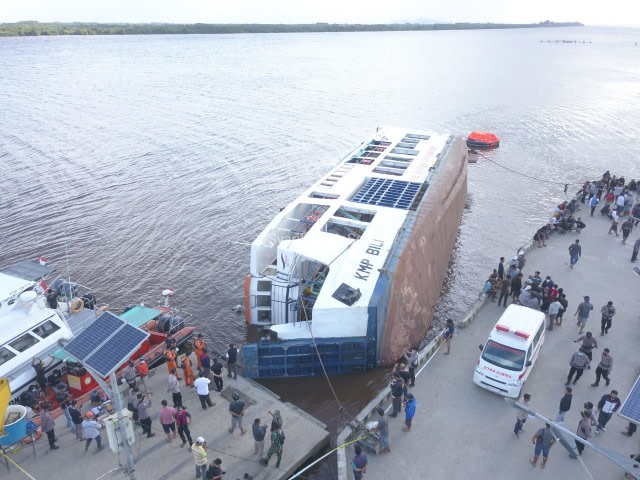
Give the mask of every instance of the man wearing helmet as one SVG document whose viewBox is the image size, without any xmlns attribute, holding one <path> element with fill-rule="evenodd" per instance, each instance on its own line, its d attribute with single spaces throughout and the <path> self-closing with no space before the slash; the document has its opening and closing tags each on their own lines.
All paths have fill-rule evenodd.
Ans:
<svg viewBox="0 0 640 480">
<path fill-rule="evenodd" d="M 201 477 L 204 479 L 206 474 L 207 468 L 207 459 L 206 442 L 203 437 L 197 437 L 195 444 L 191 446 L 191 452 L 194 458 L 196 471 L 196 479 Z"/>
<path fill-rule="evenodd" d="M 229 433 L 233 433 L 237 424 L 243 436 L 246 432 L 242 425 L 242 420 L 245 409 L 245 401 L 240 400 L 240 396 L 237 392 L 233 392 L 232 397 L 232 401 L 229 406 L 229 411 L 231 414 L 231 428 L 228 429 Z"/>
<path fill-rule="evenodd" d="M 101 451 L 104 447 L 102 445 L 102 441 L 100 433 L 100 429 L 101 429 L 103 425 L 95 420 L 94 415 L 90 410 L 85 413 L 85 419 L 82 423 L 82 427 L 86 440 L 84 452 L 86 453 L 92 440 L 95 439 L 97 444 L 97 451 Z"/>
</svg>

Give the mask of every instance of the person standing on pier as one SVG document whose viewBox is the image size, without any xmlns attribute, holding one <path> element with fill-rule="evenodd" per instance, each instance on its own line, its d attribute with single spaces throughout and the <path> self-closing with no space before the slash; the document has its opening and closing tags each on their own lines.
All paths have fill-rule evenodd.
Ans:
<svg viewBox="0 0 640 480">
<path fill-rule="evenodd" d="M 593 305 L 589 302 L 590 298 L 589 296 L 583 296 L 584 301 L 579 304 L 575 313 L 574 316 L 577 316 L 578 320 L 577 321 L 577 325 L 581 327 L 579 333 L 582 334 L 587 322 L 590 313 L 593 309 Z"/>
<path fill-rule="evenodd" d="M 192 367 L 192 362 L 188 352 L 185 352 L 181 358 L 181 367 L 183 371 L 183 375 L 185 380 L 185 386 L 189 387 L 193 387 L 194 377 L 194 373 Z"/>
<path fill-rule="evenodd" d="M 541 453 L 543 457 L 541 467 L 541 468 L 545 468 L 548 458 L 551 446 L 555 443 L 556 439 L 551 431 L 550 424 L 546 423 L 544 428 L 540 428 L 533 437 L 532 440 L 535 446 L 533 459 L 530 460 L 530 464 L 535 467 L 540 456 Z"/>
<path fill-rule="evenodd" d="M 413 393 L 407 394 L 406 402 L 404 402 L 405 412 L 405 428 L 403 428 L 403 431 L 410 432 L 412 425 L 412 420 L 415 415 L 416 409 L 416 400 Z"/>
<path fill-rule="evenodd" d="M 191 450 L 194 459 L 196 471 L 196 479 L 201 477 L 204 479 L 206 474 L 207 468 L 207 459 L 206 442 L 203 437 L 197 437 L 195 445 L 192 445 Z"/>
<path fill-rule="evenodd" d="M 189 412 L 186 411 L 186 407 L 182 406 L 178 406 L 176 410 L 175 418 L 178 434 L 182 441 L 181 448 L 184 447 L 188 440 L 189 445 L 190 449 L 193 445 L 193 442 L 190 433 L 191 416 Z"/>
<path fill-rule="evenodd" d="M 574 374 L 575 374 L 575 378 L 573 381 L 574 386 L 583 374 L 585 368 L 590 369 L 590 361 L 586 354 L 581 350 L 580 350 L 572 355 L 570 362 L 570 371 L 567 378 L 565 385 L 569 385 Z"/>
<path fill-rule="evenodd" d="M 618 393 L 616 390 L 612 390 L 609 394 L 604 395 L 599 402 L 597 406 L 599 411 L 598 422 L 596 433 L 597 434 L 602 431 L 606 431 L 606 425 L 613 415 L 621 406 L 621 402 L 618 397 Z"/>
<path fill-rule="evenodd" d="M 608 234 L 615 233 L 616 236 L 619 236 L 618 231 L 618 224 L 619 218 L 617 212 L 614 210 L 611 211 L 611 216 L 612 220 L 610 228 L 608 232 Z"/>
<path fill-rule="evenodd" d="M 210 465 L 206 473 L 206 480 L 221 480 L 226 473 L 221 467 L 222 461 L 220 458 L 216 458 Z"/>
<path fill-rule="evenodd" d="M 247 432 L 243 427 L 242 422 L 243 417 L 246 407 L 245 401 L 240 400 L 240 396 L 237 392 L 233 392 L 232 397 L 232 401 L 229 406 L 229 411 L 231 415 L 231 427 L 228 429 L 229 433 L 233 433 L 237 424 L 242 436 Z"/>
<path fill-rule="evenodd" d="M 211 362 L 210 357 L 209 357 L 207 348 L 202 349 L 202 353 L 199 358 L 200 358 L 201 370 L 204 374 L 205 378 L 210 379 Z"/>
<path fill-rule="evenodd" d="M 214 355 L 213 363 L 211 366 L 211 372 L 213 375 L 213 379 L 215 383 L 217 393 L 223 391 L 223 381 L 222 370 L 223 366 L 218 357 Z"/>
<path fill-rule="evenodd" d="M 591 332 L 587 332 L 586 334 L 580 337 L 573 342 L 576 343 L 582 341 L 582 345 L 581 345 L 580 349 L 589 359 L 589 361 L 592 361 L 592 349 L 597 347 L 597 341 L 593 337 Z"/>
<path fill-rule="evenodd" d="M 54 444 L 58 439 L 56 438 L 54 429 L 55 427 L 55 422 L 50 412 L 51 407 L 51 403 L 45 402 L 42 406 L 42 410 L 40 416 L 40 423 L 42 430 L 46 433 L 50 449 L 54 450 L 60 448 Z"/>
<path fill-rule="evenodd" d="M 151 430 L 152 421 L 149 413 L 149 409 L 152 405 L 152 401 L 150 397 L 150 394 L 144 395 L 141 393 L 137 393 L 137 402 L 136 409 L 138 413 L 138 420 L 143 429 L 142 433 L 146 435 L 148 439 L 156 435 Z"/>
<path fill-rule="evenodd" d="M 584 410 L 581 414 L 581 419 L 578 426 L 576 433 L 577 436 L 587 441 L 592 435 L 592 429 L 590 416 L 590 412 Z M 578 451 L 578 455 L 582 455 L 583 451 L 585 447 L 585 444 L 576 440 L 575 443 Z"/>
<path fill-rule="evenodd" d="M 602 307 L 601 312 L 602 316 L 601 323 L 601 337 L 608 333 L 612 323 L 612 319 L 616 312 L 615 308 L 612 301 L 608 301 L 608 303 Z"/>
<path fill-rule="evenodd" d="M 355 455 L 352 460 L 352 466 L 353 476 L 354 480 L 360 480 L 364 479 L 364 475 L 368 464 L 368 459 L 366 455 L 362 451 L 361 446 L 356 444 L 354 449 Z"/>
<path fill-rule="evenodd" d="M 623 235 L 622 244 L 625 245 L 628 238 L 632 230 L 633 226 L 633 220 L 629 217 L 621 226 L 622 233 Z"/>
<path fill-rule="evenodd" d="M 202 340 L 202 335 L 203 334 L 199 333 L 194 341 L 194 347 L 198 370 L 202 369 L 201 360 L 201 356 L 206 345 L 203 339 Z"/>
<path fill-rule="evenodd" d="M 596 381 L 590 386 L 595 387 L 599 386 L 600 379 L 601 375 L 606 381 L 606 386 L 609 386 L 610 382 L 609 374 L 611 373 L 613 363 L 613 359 L 608 348 L 605 348 L 601 354 L 601 360 L 596 370 Z"/>
<path fill-rule="evenodd" d="M 147 364 L 144 358 L 141 358 L 137 367 L 137 373 L 140 378 L 145 389 L 145 393 L 151 393 L 150 388 L 149 390 L 148 383 L 149 369 Z"/>
<path fill-rule="evenodd" d="M 565 420 L 565 414 L 570 410 L 572 401 L 572 387 L 566 387 L 564 394 L 560 401 L 559 407 L 559 411 L 555 419 L 555 423 L 563 423 Z"/>
<path fill-rule="evenodd" d="M 498 276 L 500 280 L 504 280 L 505 278 L 504 272 L 505 274 L 504 267 L 505 257 L 500 257 L 498 268 Z"/>
<path fill-rule="evenodd" d="M 507 302 L 509 295 L 510 286 L 511 282 L 508 279 L 504 278 L 506 279 L 502 279 L 500 289 L 500 294 L 498 302 L 498 306 L 500 306 L 502 302 L 503 303 L 505 308 L 507 307 Z"/>
<path fill-rule="evenodd" d="M 262 458 L 264 451 L 264 441 L 266 434 L 267 428 L 267 424 L 261 424 L 260 418 L 256 418 L 252 426 L 252 432 L 254 439 L 254 454 L 258 454 L 258 458 Z"/>
<path fill-rule="evenodd" d="M 446 344 L 447 350 L 443 355 L 450 355 L 450 347 L 452 338 L 455 330 L 453 320 L 448 319 L 446 323 L 446 327 L 442 334 L 442 338 L 445 344 Z"/>
<path fill-rule="evenodd" d="M 581 255 L 581 246 L 579 245 L 579 241 L 580 240 L 576 239 L 574 244 L 570 245 L 568 249 L 570 254 L 570 268 L 573 268 L 574 266 L 578 261 Z"/>
<path fill-rule="evenodd" d="M 597 196 L 594 196 L 590 199 L 589 204 L 591 211 L 590 216 L 592 217 L 594 216 L 594 212 L 599 202 L 599 200 Z"/>
<path fill-rule="evenodd" d="M 378 432 L 380 437 L 380 449 L 379 453 L 390 453 L 389 440 L 389 432 L 388 421 L 385 415 L 385 412 L 383 408 L 377 408 L 378 418 L 377 425 L 374 429 L 374 431 Z"/>
<path fill-rule="evenodd" d="M 228 346 L 227 354 L 227 377 L 231 378 L 233 374 L 233 379 L 237 379 L 237 356 L 239 352 L 238 348 L 235 347 L 231 342 Z"/>
<path fill-rule="evenodd" d="M 177 369 L 173 368 L 168 378 L 167 383 L 168 387 L 167 392 L 172 394 L 173 407 L 175 408 L 182 405 L 182 395 L 181 393 L 177 375 Z"/>
<path fill-rule="evenodd" d="M 164 432 L 167 436 L 167 442 L 170 442 L 177 437 L 176 430 L 175 419 L 176 413 L 176 409 L 173 407 L 169 407 L 167 400 L 162 399 L 161 403 L 162 407 L 159 412 L 159 418 L 162 428 Z"/>
<path fill-rule="evenodd" d="M 528 417 L 528 412 L 519 410 L 517 414 L 516 423 L 513 431 L 515 438 L 519 439 L 519 432 L 523 430 L 523 426 L 526 421 Z M 522 405 L 529 409 L 529 403 L 531 398 L 531 394 L 525 393 L 522 398 Z"/>
<path fill-rule="evenodd" d="M 408 371 L 410 376 L 410 380 L 409 387 L 415 386 L 415 370 L 418 366 L 419 360 L 417 349 L 411 347 L 405 354 L 405 358 L 407 359 L 408 367 Z"/>
<path fill-rule="evenodd" d="M 511 279 L 511 283 L 510 288 L 511 288 L 510 293 L 512 297 L 512 302 L 516 304 L 519 300 L 522 288 L 522 278 L 523 276 L 520 272 Z"/>
<path fill-rule="evenodd" d="M 206 410 L 208 407 L 212 407 L 216 404 L 211 401 L 209 390 L 209 386 L 210 382 L 209 378 L 205 377 L 204 371 L 203 373 L 202 369 L 199 373 L 199 377 L 194 381 L 194 385 L 196 389 L 196 392 L 199 398 L 201 403 L 202 409 Z"/>
<path fill-rule="evenodd" d="M 637 259 L 638 254 L 640 250 L 640 238 L 638 238 L 635 242 L 633 247 L 631 261 L 635 263 Z"/>
<path fill-rule="evenodd" d="M 129 360 L 123 372 L 123 377 L 129 387 L 132 388 L 136 386 L 136 370 L 134 365 L 134 361 Z"/>
<path fill-rule="evenodd" d="M 276 468 L 280 467 L 283 449 L 283 445 L 285 440 L 285 433 L 279 428 L 275 428 L 271 433 L 271 445 L 266 457 L 259 460 L 260 465 L 267 466 L 272 455 L 276 453 L 277 459 Z"/>
<path fill-rule="evenodd" d="M 553 330 L 553 326 L 562 324 L 557 319 L 559 311 L 563 307 L 559 300 L 554 300 L 556 301 L 551 302 L 548 308 L 549 320 L 548 330 Z"/>
<path fill-rule="evenodd" d="M 392 397 L 393 412 L 389 416 L 395 418 L 401 410 L 402 402 L 404 381 L 401 377 L 399 372 L 394 372 L 394 378 L 390 384 Z"/>
</svg>

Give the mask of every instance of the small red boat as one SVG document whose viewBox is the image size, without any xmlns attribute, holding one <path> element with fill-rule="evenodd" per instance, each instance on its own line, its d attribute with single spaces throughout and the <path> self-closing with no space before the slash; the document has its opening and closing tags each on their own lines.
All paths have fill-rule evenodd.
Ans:
<svg viewBox="0 0 640 480">
<path fill-rule="evenodd" d="M 486 132 L 478 131 L 474 131 L 467 137 L 466 142 L 468 147 L 476 149 L 487 149 L 498 148 L 500 141 L 498 137 L 494 134 Z"/>
<path fill-rule="evenodd" d="M 125 310 L 119 317 L 137 327 L 147 331 L 150 335 L 130 358 L 137 363 L 143 357 L 151 369 L 164 362 L 164 353 L 169 345 L 173 348 L 179 347 L 186 343 L 195 333 L 195 327 L 186 325 L 185 320 L 192 315 L 188 314 L 184 315 L 169 306 L 159 306 L 152 308 L 136 305 Z M 97 382 L 82 365 L 63 351 L 59 350 L 53 355 L 64 357 L 61 381 L 69 386 L 69 393 L 80 404 L 86 405 L 90 403 L 91 393 L 95 390 L 102 391 Z M 59 406 L 55 400 L 55 391 L 48 385 L 45 391 L 46 400 L 52 404 L 51 414 L 56 417 L 62 414 Z M 119 379 L 127 361 L 124 361 L 116 374 Z"/>
</svg>

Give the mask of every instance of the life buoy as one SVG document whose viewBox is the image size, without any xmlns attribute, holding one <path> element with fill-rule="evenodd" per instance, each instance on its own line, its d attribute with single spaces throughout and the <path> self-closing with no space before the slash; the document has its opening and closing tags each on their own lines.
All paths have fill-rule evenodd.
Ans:
<svg viewBox="0 0 640 480">
<path fill-rule="evenodd" d="M 84 302 L 82 299 L 78 298 L 74 298 L 71 302 L 70 308 L 73 313 L 77 313 L 83 310 L 84 306 Z"/>
<path fill-rule="evenodd" d="M 110 311 L 110 307 L 107 305 L 101 305 L 97 310 L 97 316 L 103 315 L 101 314 L 108 311 Z"/>
<path fill-rule="evenodd" d="M 25 436 L 21 441 L 24 445 L 33 443 L 31 442 L 36 442 L 42 437 L 43 433 L 42 427 L 38 426 L 37 428 L 31 436 Z"/>
</svg>

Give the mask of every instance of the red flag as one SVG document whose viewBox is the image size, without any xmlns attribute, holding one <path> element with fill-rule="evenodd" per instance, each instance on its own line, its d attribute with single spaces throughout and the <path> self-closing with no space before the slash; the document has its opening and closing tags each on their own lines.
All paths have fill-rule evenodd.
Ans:
<svg viewBox="0 0 640 480">
<path fill-rule="evenodd" d="M 47 291 L 48 287 L 45 281 L 44 280 L 43 278 L 40 283 L 41 289 L 42 287 L 45 292 Z"/>
</svg>

